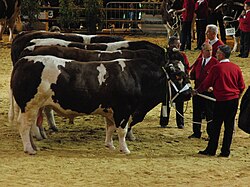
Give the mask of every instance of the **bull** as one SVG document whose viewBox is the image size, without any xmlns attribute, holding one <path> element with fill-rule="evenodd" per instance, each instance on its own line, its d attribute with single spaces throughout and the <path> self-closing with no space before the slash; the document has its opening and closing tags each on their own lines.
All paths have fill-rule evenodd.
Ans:
<svg viewBox="0 0 250 187">
<path fill-rule="evenodd" d="M 8 26 L 9 30 L 9 41 L 12 41 L 13 37 L 13 33 L 15 24 L 17 18 L 20 13 L 21 4 L 21 0 L 0 0 L 0 40 L 2 40 L 2 36 L 6 26 Z"/>
<path fill-rule="evenodd" d="M 151 61 L 144 59 L 133 59 L 131 60 L 119 59 L 112 61 L 107 61 L 86 63 L 49 56 L 26 56 L 19 60 L 15 65 L 12 72 L 10 85 L 13 96 L 12 100 L 17 108 L 15 115 L 16 117 L 19 110 L 17 121 L 25 152 L 29 154 L 36 154 L 36 148 L 31 135 L 31 128 L 34 124 L 39 110 L 45 106 L 49 106 L 59 113 L 68 116 L 75 116 L 85 114 L 100 114 L 104 116 L 107 109 L 112 109 L 114 122 L 117 130 L 119 139 L 120 151 L 124 153 L 130 153 L 125 140 L 125 136 L 127 131 L 129 117 L 132 116 L 132 120 L 131 124 L 135 124 L 143 120 L 147 112 L 163 101 L 166 94 L 166 83 L 169 78 L 177 84 L 187 80 L 187 75 L 180 71 L 181 62 L 177 61 L 166 64 L 157 64 Z M 110 135 L 114 132 L 115 128 L 108 130 Z M 190 90 L 186 90 L 185 94 L 190 95 Z M 111 146 L 113 142 L 109 139 Z M 14 116 L 11 116 L 12 121 Z"/>
</svg>

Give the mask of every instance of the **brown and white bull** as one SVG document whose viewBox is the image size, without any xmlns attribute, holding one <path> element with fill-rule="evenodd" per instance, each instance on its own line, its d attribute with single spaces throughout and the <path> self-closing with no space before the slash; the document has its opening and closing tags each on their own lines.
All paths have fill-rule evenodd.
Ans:
<svg viewBox="0 0 250 187">
<path fill-rule="evenodd" d="M 2 36 L 6 27 L 6 25 L 9 29 L 9 41 L 12 41 L 13 37 L 13 33 L 15 24 L 17 18 L 20 13 L 21 4 L 21 0 L 0 0 L 0 40 L 2 40 Z"/>
<path fill-rule="evenodd" d="M 26 56 L 18 61 L 15 65 L 11 77 L 11 91 L 16 108 L 19 110 L 17 121 L 25 152 L 29 154 L 36 154 L 36 148 L 31 135 L 31 128 L 36 122 L 38 111 L 45 106 L 49 106 L 59 113 L 67 116 L 97 113 L 105 116 L 106 109 L 112 109 L 114 122 L 118 133 L 120 149 L 123 153 L 130 153 L 125 140 L 128 124 L 129 117 L 132 116 L 132 125 L 142 121 L 147 113 L 158 104 L 163 101 L 166 94 L 166 83 L 169 78 L 177 84 L 181 81 L 187 81 L 187 76 L 180 71 L 181 62 L 176 61 L 175 63 L 166 65 L 164 64 L 159 65 L 146 59 L 133 59 L 131 60 L 119 59 L 112 61 L 107 61 L 86 63 L 49 56 Z M 110 138 L 115 128 L 109 130 Z M 111 138 L 108 139 L 111 146 L 113 143 Z M 191 95 L 188 89 L 185 93 Z M 17 116 L 17 110 L 11 109 L 16 112 L 15 116 Z M 10 118 L 14 118 L 13 114 Z"/>
</svg>

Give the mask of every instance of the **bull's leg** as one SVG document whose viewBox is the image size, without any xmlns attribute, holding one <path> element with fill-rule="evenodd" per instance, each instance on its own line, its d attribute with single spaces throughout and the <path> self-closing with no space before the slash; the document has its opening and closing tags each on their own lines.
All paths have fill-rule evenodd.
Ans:
<svg viewBox="0 0 250 187">
<path fill-rule="evenodd" d="M 6 25 L 6 21 L 0 21 L 0 40 L 4 39 L 2 38 Z"/>
<path fill-rule="evenodd" d="M 234 46 L 232 50 L 232 52 L 235 52 L 240 51 L 238 50 L 240 41 L 240 37 L 233 36 L 234 40 Z"/>
<path fill-rule="evenodd" d="M 115 150 L 115 146 L 113 145 L 113 141 L 112 137 L 114 132 L 116 129 L 116 127 L 114 121 L 110 119 L 106 118 L 105 117 L 106 121 L 106 131 L 105 146 L 107 147 L 111 150 Z"/>
<path fill-rule="evenodd" d="M 32 142 L 30 134 L 31 132 L 31 128 L 35 120 L 31 120 L 33 118 L 27 118 L 27 115 L 25 114 L 21 114 L 20 121 L 20 125 L 18 125 L 19 129 L 19 131 L 22 141 L 24 148 L 24 152 L 29 154 L 32 155 L 36 154 L 36 152 L 33 147 L 35 147 L 34 142 Z M 35 119 L 36 116 L 34 116 L 34 119 Z"/>
<path fill-rule="evenodd" d="M 53 110 L 49 107 L 44 107 L 44 112 L 46 116 L 49 127 L 51 129 L 56 132 L 58 132 L 58 128 L 56 126 L 54 116 Z"/>
<path fill-rule="evenodd" d="M 130 117 L 129 124 L 129 125 L 127 133 L 126 138 L 131 141 L 135 141 L 136 139 L 136 138 L 133 133 L 131 123 L 131 119 Z"/>
<path fill-rule="evenodd" d="M 125 137 L 126 137 L 128 125 L 128 122 L 125 127 L 125 128 L 120 127 L 118 128 L 117 129 L 119 140 L 120 151 L 123 153 L 127 154 L 131 153 L 130 152 L 127 146 Z"/>
<path fill-rule="evenodd" d="M 13 39 L 13 37 L 14 25 L 10 25 L 12 26 L 9 26 L 9 41 L 10 43 Z"/>
<path fill-rule="evenodd" d="M 43 118 L 42 109 L 39 109 L 39 112 L 38 112 L 36 124 L 32 125 L 31 132 L 32 132 L 32 136 L 35 136 L 37 140 L 39 140 L 46 139 L 47 137 L 47 136 L 44 129 L 42 125 L 43 121 Z"/>
</svg>

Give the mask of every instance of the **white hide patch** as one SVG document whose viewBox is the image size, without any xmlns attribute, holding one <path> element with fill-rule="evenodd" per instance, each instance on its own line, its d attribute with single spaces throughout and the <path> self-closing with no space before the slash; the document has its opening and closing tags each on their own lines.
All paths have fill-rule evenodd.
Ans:
<svg viewBox="0 0 250 187">
<path fill-rule="evenodd" d="M 35 56 L 26 56 L 22 58 L 29 60 L 30 61 L 34 61 L 34 63 L 38 62 L 42 62 L 43 63 L 45 67 L 42 73 L 41 79 L 44 81 L 48 81 L 47 87 L 41 88 L 39 88 L 43 90 L 47 90 L 50 88 L 50 84 L 52 83 L 56 83 L 58 76 L 61 72 L 58 68 L 59 65 L 65 67 L 65 63 L 73 61 L 74 60 L 69 60 L 60 58 L 53 56 L 48 55 L 42 56 L 43 55 L 39 55 Z M 56 69 L 57 71 L 54 70 Z M 44 85 L 46 84 L 41 84 Z"/>
<path fill-rule="evenodd" d="M 83 38 L 83 43 L 86 44 L 90 44 L 91 42 L 91 38 L 98 36 L 96 35 L 87 35 L 77 34 L 75 35 L 79 36 Z"/>
<path fill-rule="evenodd" d="M 119 64 L 121 67 L 122 71 L 124 71 L 124 69 L 126 66 L 125 62 L 123 61 L 125 60 L 121 60 L 120 59 Z"/>
<path fill-rule="evenodd" d="M 107 72 L 105 66 L 103 64 L 99 64 L 101 65 L 97 67 L 97 69 L 99 72 L 98 79 L 100 87 L 102 84 L 103 83 L 107 80 L 103 77 L 105 76 Z"/>
<path fill-rule="evenodd" d="M 185 67 L 181 61 L 179 61 L 178 66 L 182 72 L 185 72 Z"/>
<path fill-rule="evenodd" d="M 107 43 L 107 47 L 106 51 L 114 51 L 118 49 L 123 47 L 124 48 L 128 48 L 129 47 L 129 43 L 128 42 L 130 41 L 121 41 L 117 42 Z"/>
<path fill-rule="evenodd" d="M 58 45 L 66 47 L 71 43 L 72 43 L 72 42 L 59 39 L 51 38 L 48 38 L 44 39 L 34 39 L 30 41 L 30 42 L 34 43 L 34 45 L 26 47 L 24 50 L 27 49 L 30 51 L 33 51 L 36 46 L 54 46 Z"/>
</svg>

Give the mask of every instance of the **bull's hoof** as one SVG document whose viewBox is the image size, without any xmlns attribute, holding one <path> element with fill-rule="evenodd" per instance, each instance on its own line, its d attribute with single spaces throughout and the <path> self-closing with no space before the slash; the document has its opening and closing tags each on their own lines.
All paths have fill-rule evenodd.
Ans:
<svg viewBox="0 0 250 187">
<path fill-rule="evenodd" d="M 128 149 L 124 149 L 119 151 L 122 153 L 125 154 L 130 154 L 131 153 Z"/>
<path fill-rule="evenodd" d="M 107 147 L 109 150 L 114 151 L 116 149 L 114 145 L 110 145 L 106 144 L 105 147 Z"/>
<path fill-rule="evenodd" d="M 127 139 L 127 140 L 131 141 L 135 141 L 136 139 L 136 137 L 131 133 L 127 133 L 126 137 Z"/>
<path fill-rule="evenodd" d="M 59 131 L 57 127 L 56 126 L 52 126 L 48 129 L 50 129 L 54 132 L 58 132 Z"/>
<path fill-rule="evenodd" d="M 35 150 L 31 149 L 27 150 L 29 149 L 25 150 L 24 151 L 24 152 L 30 155 L 35 155 L 37 152 Z"/>
</svg>

